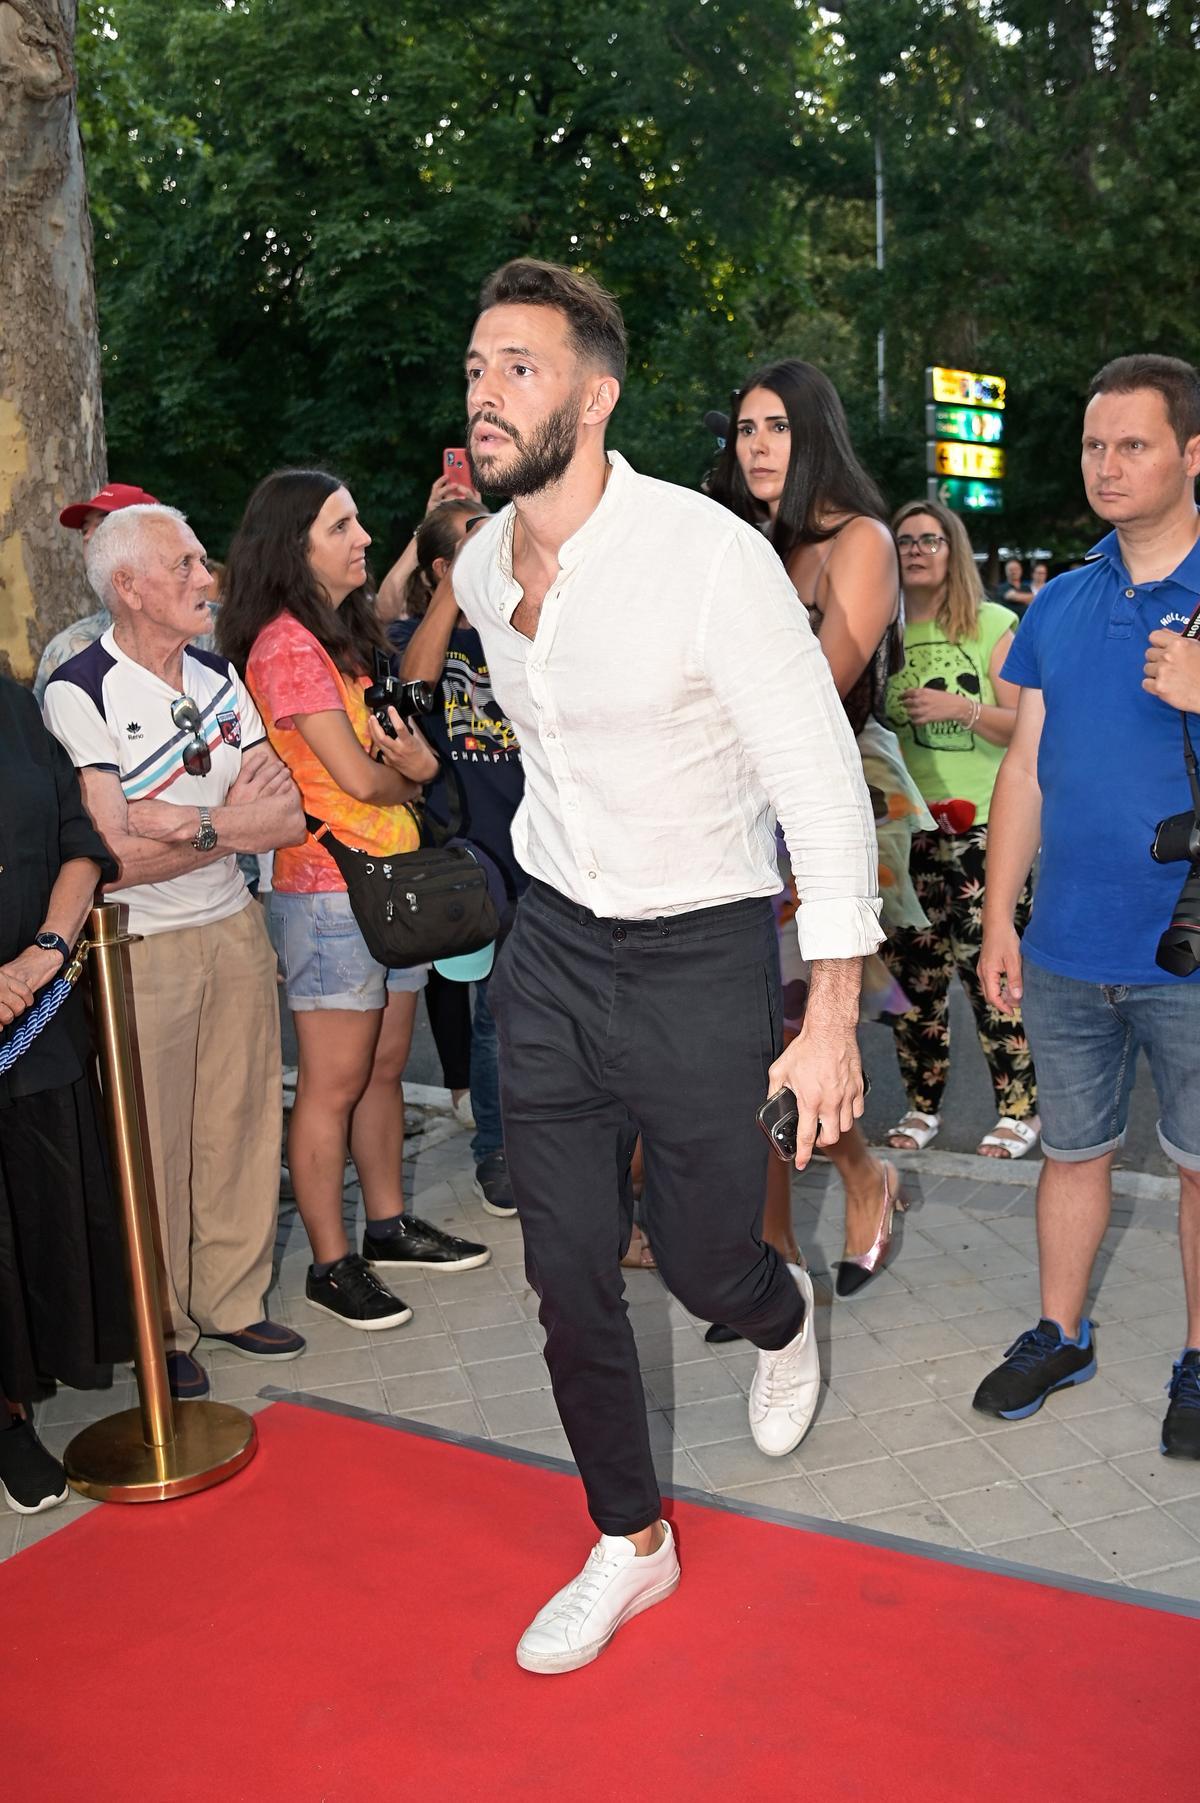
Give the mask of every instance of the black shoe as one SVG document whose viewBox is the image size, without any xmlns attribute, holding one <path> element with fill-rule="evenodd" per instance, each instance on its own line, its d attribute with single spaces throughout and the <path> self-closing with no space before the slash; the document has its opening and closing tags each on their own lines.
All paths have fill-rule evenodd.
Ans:
<svg viewBox="0 0 1200 1803">
<path fill-rule="evenodd" d="M 704 1337 L 706 1342 L 710 1344 L 722 1344 L 735 1342 L 743 1338 L 736 1330 L 724 1324 L 714 1323 L 707 1330 Z"/>
<path fill-rule="evenodd" d="M 167 1351 L 166 1356 L 166 1367 L 169 1390 L 172 1396 L 181 1400 L 195 1400 L 208 1395 L 210 1388 L 209 1376 L 206 1370 L 191 1354 L 179 1351 Z"/>
<path fill-rule="evenodd" d="M 1188 1348 L 1174 1364 L 1171 1380 L 1168 1385 L 1169 1404 L 1162 1428 L 1161 1452 L 1170 1457 L 1200 1459 L 1200 1349 Z"/>
<path fill-rule="evenodd" d="M 473 1186 L 477 1195 L 481 1198 L 485 1212 L 497 1217 L 513 1217 L 517 1211 L 507 1170 L 506 1155 L 502 1149 L 485 1156 L 476 1167 Z"/>
<path fill-rule="evenodd" d="M 336 1262 L 323 1276 L 318 1277 L 310 1267 L 306 1280 L 306 1299 L 311 1306 L 366 1332 L 404 1325 L 412 1318 L 412 1310 L 377 1279 L 364 1260 L 352 1252 Z"/>
<path fill-rule="evenodd" d="M 1007 1349 L 1004 1362 L 985 1377 L 975 1393 L 972 1406 L 979 1412 L 1009 1420 L 1023 1419 L 1038 1411 L 1049 1395 L 1060 1389 L 1085 1382 L 1096 1374 L 1097 1362 L 1092 1322 L 1082 1321 L 1079 1341 L 1066 1340 L 1058 1323 L 1042 1317 L 1036 1328 L 1025 1332 Z"/>
<path fill-rule="evenodd" d="M 446 1233 L 406 1212 L 385 1236 L 373 1237 L 368 1224 L 363 1241 L 363 1257 L 370 1265 L 385 1269 L 433 1269 L 450 1272 L 469 1270 L 483 1265 L 491 1259 L 491 1249 Z"/>
<path fill-rule="evenodd" d="M 30 1420 L 14 1418 L 10 1427 L 0 1431 L 0 1489 L 9 1508 L 20 1514 L 31 1515 L 45 1511 L 66 1501 L 69 1491 L 63 1467 L 41 1444 Z"/>
</svg>

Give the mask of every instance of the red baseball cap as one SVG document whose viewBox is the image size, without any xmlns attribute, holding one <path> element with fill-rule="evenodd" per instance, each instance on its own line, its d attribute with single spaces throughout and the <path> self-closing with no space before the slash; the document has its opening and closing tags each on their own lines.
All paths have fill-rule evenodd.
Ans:
<svg viewBox="0 0 1200 1803">
<path fill-rule="evenodd" d="M 94 510 L 109 513 L 137 504 L 157 504 L 157 498 L 137 486 L 109 482 L 89 500 L 68 505 L 59 515 L 60 524 L 71 529 L 82 529 L 89 511 Z"/>
</svg>

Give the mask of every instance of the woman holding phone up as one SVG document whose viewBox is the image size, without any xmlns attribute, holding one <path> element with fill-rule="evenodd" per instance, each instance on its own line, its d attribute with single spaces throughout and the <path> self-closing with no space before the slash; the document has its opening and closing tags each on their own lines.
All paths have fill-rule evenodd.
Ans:
<svg viewBox="0 0 1200 1803">
<path fill-rule="evenodd" d="M 344 881 L 330 856 L 310 834 L 302 845 L 276 853 L 268 917 L 300 1043 L 298 1080 L 288 1139 L 288 1162 L 297 1204 L 313 1249 L 305 1296 L 312 1306 L 366 1331 L 404 1324 L 413 1312 L 379 1279 L 406 1270 L 464 1270 L 486 1263 L 491 1253 L 406 1214 L 402 1189 L 403 1075 L 425 968 L 387 970 L 371 958 L 351 909 Z M 388 647 L 375 615 L 365 559 L 370 540 L 346 485 L 324 471 L 283 469 L 257 487 L 230 548 L 218 631 L 222 648 L 244 672 L 274 748 L 299 786 L 305 809 L 343 841 L 384 858 L 417 849 L 420 834 L 410 805 L 439 770 L 431 747 L 390 709 L 394 738 L 385 733 L 364 703 L 375 653 Z M 361 1256 L 348 1244 L 343 1218 L 343 1180 L 348 1147 L 361 1182 L 367 1219 Z"/>
</svg>

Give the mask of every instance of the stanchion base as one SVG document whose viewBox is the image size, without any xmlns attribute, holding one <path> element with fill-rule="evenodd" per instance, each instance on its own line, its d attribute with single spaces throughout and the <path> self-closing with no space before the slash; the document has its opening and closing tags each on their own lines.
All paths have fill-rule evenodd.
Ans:
<svg viewBox="0 0 1200 1803">
<path fill-rule="evenodd" d="M 141 1411 L 134 1407 L 88 1426 L 71 1440 L 62 1458 L 71 1488 L 92 1499 L 131 1503 L 163 1501 L 191 1494 L 227 1480 L 250 1461 L 257 1448 L 257 1432 L 253 1419 L 237 1407 L 219 1402 L 191 1401 L 174 1403 L 175 1440 L 171 1446 L 156 1448 L 144 1444 Z"/>
</svg>

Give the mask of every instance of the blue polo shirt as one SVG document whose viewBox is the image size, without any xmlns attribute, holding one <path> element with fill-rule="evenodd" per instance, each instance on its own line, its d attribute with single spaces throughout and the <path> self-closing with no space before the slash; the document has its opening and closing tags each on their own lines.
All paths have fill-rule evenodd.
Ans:
<svg viewBox="0 0 1200 1803">
<path fill-rule="evenodd" d="M 1200 980 L 1175 978 L 1155 964 L 1155 948 L 1170 919 L 1187 871 L 1186 863 L 1156 864 L 1148 852 L 1159 819 L 1192 808 L 1184 764 L 1179 712 L 1141 688 L 1148 635 L 1159 627 L 1182 631 L 1200 600 L 1200 540 L 1168 578 L 1134 585 L 1124 567 L 1115 530 L 1094 547 L 1085 566 L 1047 582 L 1021 621 L 1001 675 L 1018 686 L 1042 689 L 1046 712 L 1037 765 L 1042 798 L 1042 850 L 1032 917 L 1023 941 L 1023 954 L 1049 970 L 1097 984 L 1156 985 Z M 1188 715 L 1192 738 L 1200 749 L 1200 717 Z"/>
</svg>

